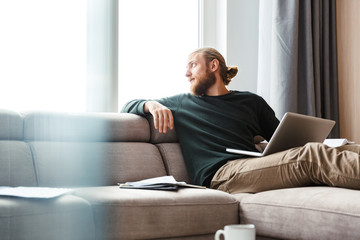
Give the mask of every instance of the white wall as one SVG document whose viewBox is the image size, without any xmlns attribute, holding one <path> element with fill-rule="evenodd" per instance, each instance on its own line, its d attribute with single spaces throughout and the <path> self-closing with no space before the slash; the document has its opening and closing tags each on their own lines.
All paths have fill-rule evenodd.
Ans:
<svg viewBox="0 0 360 240">
<path fill-rule="evenodd" d="M 246 90 L 256 93 L 257 85 L 258 48 L 259 0 L 203 0 L 204 11 L 203 16 L 203 39 L 201 45 L 217 48 L 223 55 L 227 61 L 227 65 L 235 65 L 239 67 L 239 72 L 229 85 L 229 89 L 238 90 Z"/>
</svg>

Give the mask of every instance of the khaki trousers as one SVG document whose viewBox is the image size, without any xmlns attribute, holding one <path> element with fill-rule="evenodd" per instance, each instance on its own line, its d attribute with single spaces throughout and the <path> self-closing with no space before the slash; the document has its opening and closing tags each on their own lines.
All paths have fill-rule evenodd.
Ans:
<svg viewBox="0 0 360 240">
<path fill-rule="evenodd" d="M 337 148 L 332 148 L 320 143 L 309 143 L 304 146 L 273 154 L 268 156 L 257 158 L 248 158 L 229 161 L 217 171 L 211 182 L 210 187 L 216 189 L 231 193 L 247 192 L 254 193 L 268 190 L 316 185 L 325 185 L 355 189 L 360 189 L 360 145 L 347 145 Z"/>
</svg>

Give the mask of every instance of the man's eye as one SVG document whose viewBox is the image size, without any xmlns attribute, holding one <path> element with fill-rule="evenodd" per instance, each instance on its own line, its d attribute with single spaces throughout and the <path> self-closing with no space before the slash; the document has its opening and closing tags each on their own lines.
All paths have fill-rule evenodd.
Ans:
<svg viewBox="0 0 360 240">
<path fill-rule="evenodd" d="M 196 63 L 192 63 L 191 66 L 193 69 L 196 65 Z"/>
</svg>

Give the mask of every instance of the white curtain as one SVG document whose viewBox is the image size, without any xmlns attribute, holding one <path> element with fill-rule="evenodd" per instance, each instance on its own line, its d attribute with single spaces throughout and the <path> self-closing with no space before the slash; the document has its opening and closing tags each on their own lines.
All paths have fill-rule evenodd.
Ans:
<svg viewBox="0 0 360 240">
<path fill-rule="evenodd" d="M 276 104 L 271 100 L 271 96 L 275 96 L 275 93 L 271 93 L 272 80 L 271 75 L 271 49 L 272 23 L 271 25 L 272 17 L 272 10 L 273 0 L 266 0 L 264 1 L 260 0 L 259 7 L 259 37 L 258 60 L 258 71 L 257 94 L 261 95 L 274 109 Z"/>
<path fill-rule="evenodd" d="M 88 0 L 87 11 L 87 111 L 92 112 L 118 112 L 118 0 Z"/>
</svg>

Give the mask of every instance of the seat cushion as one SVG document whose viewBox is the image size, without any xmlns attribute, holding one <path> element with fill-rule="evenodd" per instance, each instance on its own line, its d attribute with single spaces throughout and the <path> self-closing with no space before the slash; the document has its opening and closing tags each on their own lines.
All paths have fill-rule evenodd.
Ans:
<svg viewBox="0 0 360 240">
<path fill-rule="evenodd" d="M 257 235 L 267 236 L 275 238 L 288 239 L 360 239 L 360 232 L 358 228 L 360 225 L 360 191 L 340 188 L 326 187 L 306 187 L 302 188 L 296 188 L 268 191 L 241 197 L 240 204 L 240 223 L 255 223 Z"/>
<path fill-rule="evenodd" d="M 186 188 L 175 191 L 143 190 L 131 189 L 121 189 L 116 186 L 109 186 L 107 187 L 95 187 L 78 189 L 75 194 L 89 201 L 93 207 L 95 216 L 97 237 L 103 239 L 156 239 L 166 237 L 182 237 L 195 235 L 214 234 L 216 230 L 222 228 L 227 224 L 235 224 L 239 222 L 238 213 L 238 203 L 234 197 L 226 193 L 210 189 L 194 189 Z"/>
<path fill-rule="evenodd" d="M 0 197 L 0 216 L 1 222 L 0 227 L 1 239 L 33 240 L 66 239 L 94 239 L 94 223 L 91 208 L 88 202 L 76 196 L 69 195 L 65 195 L 60 197 L 51 199 L 32 199 L 9 197 Z"/>
</svg>

